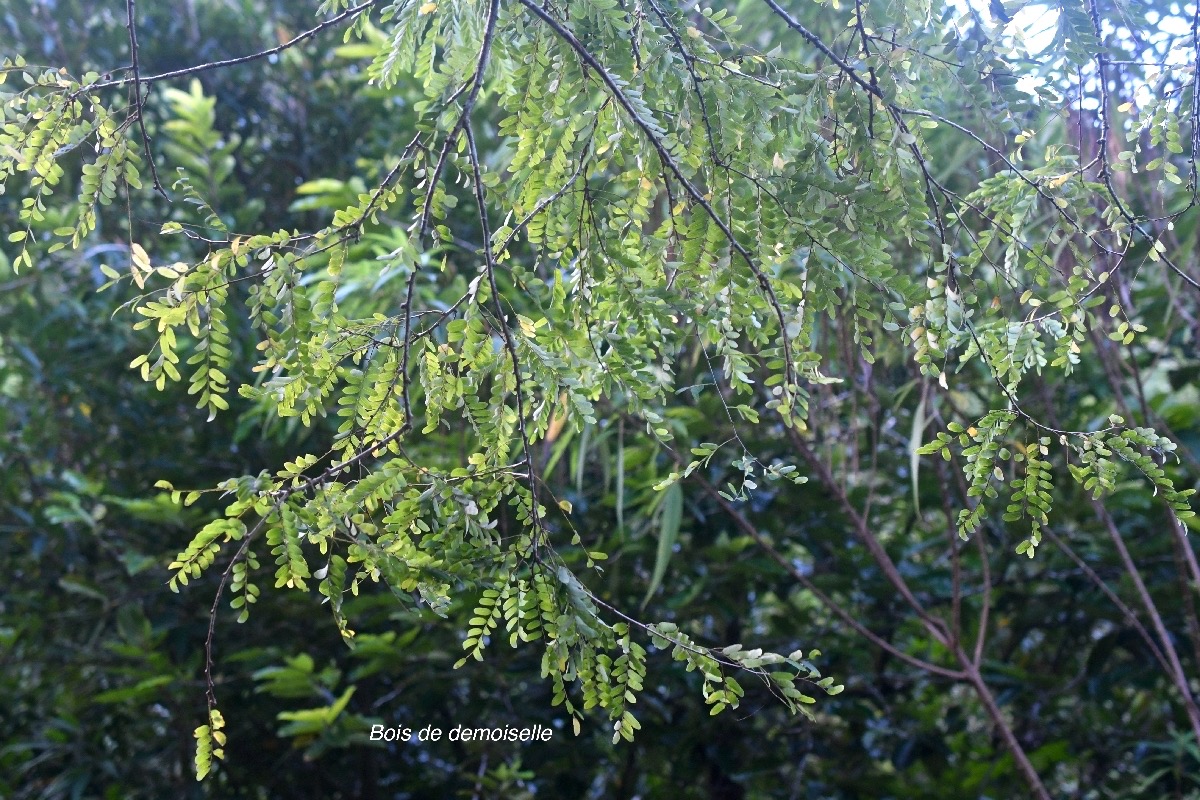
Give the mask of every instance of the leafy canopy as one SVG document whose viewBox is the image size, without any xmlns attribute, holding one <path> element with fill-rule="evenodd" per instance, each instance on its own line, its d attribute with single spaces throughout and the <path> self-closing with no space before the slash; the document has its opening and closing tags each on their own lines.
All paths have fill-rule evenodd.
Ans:
<svg viewBox="0 0 1200 800">
<path fill-rule="evenodd" d="M 841 689 L 798 650 L 787 655 L 696 641 L 675 621 L 649 623 L 603 599 L 603 535 L 574 526 L 572 504 L 546 479 L 570 438 L 619 429 L 652 442 L 660 541 L 643 606 L 662 585 L 683 517 L 682 483 L 697 482 L 714 501 L 736 512 L 776 486 L 830 478 L 815 455 L 820 406 L 835 392 L 861 393 L 871 374 L 913 374 L 923 392 L 910 458 L 915 488 L 922 454 L 955 462 L 966 488 L 953 528 L 967 539 L 996 515 L 1025 529 L 1016 551 L 1033 559 L 1053 518 L 1056 481 L 1073 480 L 1094 500 L 1115 491 L 1126 464 L 1162 499 L 1176 525 L 1193 515 L 1166 462 L 1177 441 L 1111 412 L 1072 429 L 1025 397 L 1031 385 L 1068 384 L 1098 339 L 1129 347 L 1148 329 L 1126 277 L 1193 296 L 1198 287 L 1174 223 L 1195 226 L 1194 91 L 1171 70 L 1137 75 L 1124 104 L 1110 98 L 1110 48 L 1134 34 L 1107 28 L 1096 1 L 1057 5 L 1057 32 L 1046 50 L 1031 54 L 1018 26 L 968 10 L 911 2 L 819 6 L 824 35 L 774 0 L 716 10 L 663 0 L 570 2 L 326 0 L 318 26 L 244 61 L 277 54 L 328 31 L 342 31 L 341 57 L 362 63 L 362 92 L 387 103 L 402 79 L 421 83 L 413 127 L 348 181 L 304 183 L 295 227 L 239 231 L 214 188 L 234 169 L 238 143 L 214 137 L 184 149 L 209 151 L 202 163 L 162 145 L 168 177 L 146 126 L 147 109 L 160 98 L 183 117 L 182 130 L 211 125 L 215 105 L 194 78 L 188 90 L 166 86 L 231 62 L 142 75 L 131 38 L 132 66 L 111 78 L 5 61 L 0 182 L 21 197 L 14 266 L 33 270 L 37 253 L 84 246 L 126 191 L 170 195 L 175 210 L 159 230 L 129 240 L 129 262 L 104 267 L 108 289 L 137 289 L 125 306 L 152 338 L 130 367 L 159 388 L 181 382 L 211 420 L 237 396 L 306 426 L 334 417 L 330 447 L 204 490 L 160 485 L 186 507 L 210 493 L 226 499 L 222 514 L 203 527 L 171 563 L 173 590 L 215 568 L 242 621 L 266 588 L 319 593 L 350 647 L 356 634 L 342 606 L 369 584 L 384 583 L 402 600 L 444 614 L 461 597 L 474 597 L 461 667 L 499 639 L 542 648 L 542 674 L 577 727 L 587 709 L 603 708 L 616 740 L 633 738 L 651 642 L 699 674 L 712 714 L 739 705 L 747 673 L 795 711 Z M 197 772 L 203 777 L 226 744 L 213 681 L 209 633 L 207 723 L 198 729 Z M 1073 103 L 1095 115 L 1100 144 L 1073 138 L 1054 110 Z M 721 441 L 694 441 L 689 411 L 705 405 L 728 420 Z M 258 363 L 238 364 L 232 338 L 246 323 L 257 338 Z M 393 290 L 381 307 L 363 291 L 362 262 Z M 763 455 L 748 441 L 762 435 L 791 441 L 791 455 Z M 946 409 L 933 439 L 922 444 L 927 398 Z M 64 220 L 47 210 L 55 192 L 77 195 Z M 1160 181 L 1150 200 L 1133 192 L 1149 180 Z M 988 166 L 972 186 L 957 177 Z"/>
</svg>

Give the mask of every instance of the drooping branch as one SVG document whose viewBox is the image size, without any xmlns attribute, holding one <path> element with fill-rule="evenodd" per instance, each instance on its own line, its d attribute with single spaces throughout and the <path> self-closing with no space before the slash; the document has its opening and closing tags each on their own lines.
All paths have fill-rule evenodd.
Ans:
<svg viewBox="0 0 1200 800">
<path fill-rule="evenodd" d="M 1100 176 L 1110 199 L 1121 216 L 1153 249 L 1159 239 L 1144 227 L 1141 221 L 1131 213 L 1114 188 L 1108 155 L 1109 121 L 1108 59 L 1103 42 L 1103 32 L 1096 0 L 1088 0 L 1088 11 L 1093 27 L 1093 33 L 1100 44 L 1095 57 L 1097 68 L 1097 80 L 1100 94 L 1097 114 L 1100 122 L 1097 154 Z M 1195 289 L 1200 290 L 1200 284 L 1165 254 L 1159 254 L 1159 259 Z M 1178 211 L 1173 216 L 1181 215 L 1196 203 L 1194 196 L 1187 208 Z M 1193 170 L 1197 154 L 1194 150 L 1191 161 Z M 1200 63 L 1195 66 L 1200 70 Z"/>
<path fill-rule="evenodd" d="M 469 81 L 452 96 L 451 102 L 465 90 L 466 94 L 462 109 L 455 124 L 447 134 L 432 172 L 425 178 L 428 182 L 419 217 L 418 238 L 422 240 L 429 228 L 433 197 L 442 172 L 451 149 L 457 141 L 459 135 L 469 123 L 471 115 L 480 93 L 491 54 L 499 11 L 499 0 L 490 0 L 489 7 L 479 54 L 473 74 Z M 489 246 L 488 240 L 484 238 L 485 247 Z"/>
<path fill-rule="evenodd" d="M 534 551 L 540 546 L 548 544 L 548 535 L 540 515 L 536 469 L 531 443 L 526 424 L 525 399 L 525 383 L 521 369 L 521 363 L 512 332 L 502 305 L 500 292 L 495 277 L 497 267 L 491 245 L 491 228 L 488 215 L 483 179 L 472 124 L 468 118 L 463 126 L 468 146 L 468 154 L 473 180 L 473 187 L 484 245 L 485 269 L 497 322 L 512 367 L 518 427 L 528 474 L 528 484 L 531 498 L 530 513 L 536 535 Z M 498 0 L 493 0 L 493 5 L 498 5 Z"/>
<path fill-rule="evenodd" d="M 209 62 L 149 76 L 140 76 L 139 81 L 143 84 L 153 84 L 214 70 L 252 62 L 283 52 L 349 19 L 355 18 L 383 2 L 383 0 L 366 0 L 362 4 L 356 5 L 277 46 L 239 57 Z M 83 88 L 91 91 L 119 86 L 125 84 L 125 79 L 112 79 L 89 85 Z"/>
<path fill-rule="evenodd" d="M 142 87 L 143 79 L 140 74 L 139 51 L 136 29 L 136 9 L 135 0 L 126 0 L 127 26 L 129 40 L 134 100 L 131 105 L 132 111 L 136 116 L 142 143 L 152 178 L 153 189 L 165 200 L 169 199 L 162 185 L 157 171 L 156 162 L 151 145 L 151 140 L 146 128 L 144 118 L 144 99 L 142 95 Z"/>
<path fill-rule="evenodd" d="M 548 26 L 575 51 L 579 58 L 598 74 L 611 95 L 639 128 L 658 156 L 660 161 L 674 176 L 694 203 L 718 226 L 729 245 L 748 266 L 773 309 L 778 322 L 785 370 L 785 391 L 790 395 L 798 386 L 798 376 L 795 369 L 785 315 L 769 278 L 746 247 L 739 241 L 728 223 L 716 211 L 700 189 L 687 177 L 649 121 L 644 119 L 606 68 L 579 40 L 570 30 L 543 8 L 530 0 L 519 0 L 524 6 Z"/>
</svg>

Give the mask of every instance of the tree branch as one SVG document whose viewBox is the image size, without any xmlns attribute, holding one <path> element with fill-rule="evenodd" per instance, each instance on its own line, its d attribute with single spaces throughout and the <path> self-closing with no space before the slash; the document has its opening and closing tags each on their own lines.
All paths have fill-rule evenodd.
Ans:
<svg viewBox="0 0 1200 800">
<path fill-rule="evenodd" d="M 884 639 L 868 628 L 853 615 L 815 585 L 795 564 L 776 549 L 757 528 L 713 485 L 697 474 L 691 477 L 722 509 L 734 522 L 741 531 L 752 538 L 761 549 L 844 623 L 875 645 L 899 660 L 924 671 L 953 680 L 965 680 L 967 676 L 965 671 L 946 668 L 910 655 Z"/>
<path fill-rule="evenodd" d="M 1093 499 L 1092 504 L 1097 517 L 1105 527 L 1132 582 L 1157 634 L 1164 653 L 1171 668 L 1170 672 L 1187 714 L 1194 736 L 1200 742 L 1200 711 L 1192 694 L 1187 677 L 1181 664 L 1171 636 L 1112 517 L 1099 501 Z"/>
<path fill-rule="evenodd" d="M 133 112 L 136 117 L 145 154 L 151 174 L 154 190 L 165 200 L 170 200 L 161 184 L 151 146 L 151 140 L 144 123 L 144 99 L 141 92 L 143 80 L 140 74 L 139 53 L 136 31 L 136 9 L 135 0 L 126 0 L 127 26 L 129 39 L 134 88 Z"/>
<path fill-rule="evenodd" d="M 357 16 L 382 2 L 382 0 L 368 0 L 343 12 L 275 47 L 244 56 L 210 62 L 150 76 L 140 76 L 140 83 L 151 84 L 222 68 L 251 62 L 280 53 L 297 45 L 346 20 Z M 89 91 L 108 88 L 123 85 L 127 79 L 113 79 L 82 87 Z"/>
<path fill-rule="evenodd" d="M 799 385 L 792 356 L 786 319 L 769 278 L 761 269 L 751 254 L 737 239 L 729 224 L 718 214 L 699 189 L 684 173 L 648 121 L 642 118 L 623 91 L 600 61 L 586 48 L 571 31 L 532 0 L 520 0 L 521 4 L 544 22 L 577 53 L 579 57 L 598 74 L 610 93 L 642 132 L 657 154 L 660 160 L 682 185 L 689 196 L 719 228 L 732 249 L 745 261 L 773 309 L 778 321 L 785 369 L 785 391 L 790 397 Z"/>
</svg>

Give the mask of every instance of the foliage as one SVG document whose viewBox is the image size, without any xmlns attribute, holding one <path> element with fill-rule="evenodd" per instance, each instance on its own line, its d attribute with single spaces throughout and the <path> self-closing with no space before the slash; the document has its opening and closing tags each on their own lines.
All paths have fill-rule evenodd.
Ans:
<svg viewBox="0 0 1200 800">
<path fill-rule="evenodd" d="M 489 659 L 543 679 L 546 706 L 563 710 L 576 734 L 598 717 L 612 745 L 674 735 L 679 682 L 699 693 L 706 714 L 776 698 L 765 730 L 791 731 L 780 710 L 809 715 L 811 743 L 862 741 L 869 774 L 899 795 L 1061 794 L 1083 784 L 1105 793 L 1143 765 L 1140 787 L 1186 789 L 1187 773 L 1094 741 L 1105 690 L 1132 708 L 1125 727 L 1191 758 L 1200 717 L 1187 669 L 1200 667 L 1199 572 L 1187 532 L 1197 471 L 1196 296 L 1195 66 L 1170 46 L 1180 10 L 1090 2 L 1053 7 L 1054 41 L 1038 52 L 1004 14 L 900 2 L 797 8 L 763 0 L 718 10 L 665 2 L 328 2 L 315 28 L 285 25 L 255 57 L 176 68 L 130 39 L 131 68 L 114 74 L 114 44 L 74 71 L 5 60 L 0 168 L 14 280 L 42 280 L 78 250 L 131 322 L 129 368 L 174 400 L 169 431 L 220 425 L 214 441 L 241 439 L 258 424 L 279 446 L 216 470 L 164 475 L 153 509 L 199 530 L 169 562 L 171 590 L 200 581 L 253 626 L 261 605 L 287 620 L 290 591 L 329 606 L 346 663 L 403 660 L 370 599 L 384 586 L 406 624 L 459 641 L 427 645 L 437 681 L 453 666 L 490 693 L 474 662 Z M 278 663 L 248 652 L 264 693 L 308 703 L 279 713 L 280 732 L 312 759 L 370 745 L 361 666 L 349 682 L 315 650 Z M 208 708 L 196 731 L 195 770 L 236 786 L 236 707 L 221 699 L 214 606 L 197 657 Z M 285 159 L 305 110 L 335 118 L 343 107 L 367 120 L 351 161 L 333 137 L 302 150 L 307 165 L 291 187 L 252 179 Z M 239 104 L 221 69 L 254 70 L 271 58 L 302 77 L 266 83 L 280 110 L 268 124 Z M 93 485 L 54 504 L 20 495 L 52 524 L 98 525 L 78 500 L 104 492 Z M 556 773 L 549 757 L 529 774 L 511 759 L 473 784 L 500 793 Z M 854 778 L 801 765 L 787 779 L 855 797 Z M 670 772 L 646 770 L 636 789 L 616 766 L 606 777 L 626 796 L 667 786 Z M 133 702 L 173 680 L 155 673 L 96 699 Z M 1067 654 L 1081 654 L 1086 689 L 1061 685 Z M 28 403 L 37 383 L 18 366 L 6 394 Z M 852 692 L 820 672 L 818 640 Z M 711 797 L 739 783 L 721 768 L 707 778 Z M 869 658 L 840 638 L 852 632 L 872 645 Z M 14 327 L 5 354 L 28 347 Z M 22 428 L 27 463 L 38 438 Z"/>
</svg>

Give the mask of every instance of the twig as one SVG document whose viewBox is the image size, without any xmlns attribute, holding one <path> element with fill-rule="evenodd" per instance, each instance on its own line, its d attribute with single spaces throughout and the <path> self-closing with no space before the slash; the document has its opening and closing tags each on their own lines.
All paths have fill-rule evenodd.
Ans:
<svg viewBox="0 0 1200 800">
<path fill-rule="evenodd" d="M 1136 217 L 1129 211 L 1113 187 L 1107 151 L 1110 125 L 1109 120 L 1109 95 L 1107 83 L 1107 58 L 1103 43 L 1103 34 L 1096 0 L 1088 0 L 1088 10 L 1093 26 L 1093 32 L 1100 43 L 1096 53 L 1096 58 L 1100 96 L 1098 111 L 1100 126 L 1097 155 L 1100 161 L 1100 175 L 1107 191 L 1114 205 L 1123 219 L 1154 248 L 1157 244 L 1157 238 L 1144 229 Z M 1158 257 L 1171 269 L 1194 288 L 1200 290 L 1200 284 L 1177 265 L 1163 252 Z M 1193 164 L 1196 153 L 1192 152 Z"/>
<path fill-rule="evenodd" d="M 742 513 L 726 498 L 721 495 L 718 489 L 701 476 L 695 475 L 691 478 L 715 501 L 745 534 L 751 537 L 760 548 L 836 616 L 870 642 L 899 660 L 924 671 L 954 680 L 965 680 L 966 672 L 940 666 L 908 654 L 866 627 L 862 622 L 815 585 L 811 579 L 774 547 Z"/>
<path fill-rule="evenodd" d="M 1143 625 L 1138 617 L 1087 563 L 1061 538 L 1048 528 L 1043 528 L 1045 535 L 1060 548 L 1121 612 L 1128 622 L 1138 633 L 1169 678 L 1172 671 L 1160 649 Z"/>
<path fill-rule="evenodd" d="M 473 76 L 469 82 L 455 92 L 452 101 L 469 85 L 469 92 L 463 103 L 463 108 L 456 123 L 446 137 L 433 170 L 427 178 L 429 182 L 421 209 L 418 231 L 418 238 L 423 238 L 429 226 L 433 195 L 450 150 L 456 141 L 459 134 L 469 122 L 470 115 L 480 93 L 494 38 L 499 9 L 499 0 L 491 0 L 480 50 Z M 485 236 L 484 245 L 485 249 L 491 246 Z"/>
<path fill-rule="evenodd" d="M 134 84 L 134 93 L 133 112 L 136 116 L 143 146 L 151 174 L 154 190 L 165 200 L 169 202 L 169 198 L 160 181 L 151 147 L 151 140 L 144 123 L 144 101 L 141 90 L 143 80 L 140 74 L 139 51 L 136 33 L 136 11 L 135 0 L 126 0 L 127 24 L 131 56 L 131 66 Z"/>
<path fill-rule="evenodd" d="M 245 535 L 239 548 L 222 573 L 209 614 L 207 633 L 205 641 L 205 664 L 204 668 L 207 704 L 210 712 L 217 708 L 213 675 L 213 648 L 218 607 L 235 565 L 241 561 L 254 539 L 261 533 L 271 514 L 275 513 L 286 499 L 284 498 L 276 502 L 271 511 L 263 515 L 255 526 Z"/>
<path fill-rule="evenodd" d="M 521 4 L 546 24 L 575 51 L 581 60 L 598 74 L 608 90 L 638 127 L 657 154 L 661 163 L 667 167 L 691 198 L 719 228 L 732 249 L 745 261 L 773 309 L 778 321 L 785 369 L 785 392 L 791 396 L 798 388 L 798 378 L 792 357 L 790 339 L 787 329 L 787 321 L 769 278 L 761 269 L 749 251 L 739 242 L 730 226 L 715 210 L 698 187 L 689 180 L 648 121 L 641 116 L 605 67 L 579 40 L 568 28 L 532 0 L 520 0 Z"/>
<path fill-rule="evenodd" d="M 1187 676 L 1180 661 L 1171 636 L 1112 517 L 1098 500 L 1092 500 L 1092 505 L 1098 518 L 1109 534 L 1127 574 L 1130 578 L 1158 636 L 1162 649 L 1171 668 L 1170 673 L 1184 706 L 1194 735 L 1200 741 L 1200 711 L 1191 690 Z"/>
<path fill-rule="evenodd" d="M 348 18 L 354 17 L 382 2 L 382 0 L 368 0 L 343 12 L 275 47 L 244 56 L 210 62 L 150 76 L 140 76 L 140 83 L 151 84 L 221 68 L 250 62 L 280 53 L 342 22 Z M 82 88 L 90 91 L 123 85 L 127 79 L 121 78 L 88 85 Z"/>
<path fill-rule="evenodd" d="M 474 191 L 484 243 L 485 268 L 496 315 L 511 362 L 515 382 L 514 391 L 517 409 L 517 422 L 529 475 L 529 488 L 531 496 L 531 518 L 536 532 L 535 549 L 539 538 L 542 543 L 547 543 L 548 536 L 540 516 L 537 482 L 531 444 L 526 427 L 523 389 L 524 383 L 521 373 L 520 361 L 510 327 L 507 323 L 500 298 L 500 294 L 495 278 L 496 264 L 490 243 L 491 233 L 482 178 L 472 125 L 469 119 L 463 127 L 467 138 L 469 159 L 473 176 Z M 493 0 L 493 5 L 498 5 L 498 0 Z"/>
</svg>

